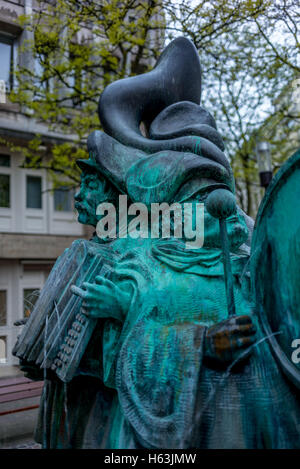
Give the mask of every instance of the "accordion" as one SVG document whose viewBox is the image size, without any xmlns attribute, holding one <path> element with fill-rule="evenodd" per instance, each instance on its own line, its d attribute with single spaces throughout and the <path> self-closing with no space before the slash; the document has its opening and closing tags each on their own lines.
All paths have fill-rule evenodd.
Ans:
<svg viewBox="0 0 300 469">
<path fill-rule="evenodd" d="M 97 275 L 108 277 L 113 273 L 113 268 L 119 257 L 108 245 L 82 240 L 76 240 L 57 260 L 25 325 L 13 349 L 13 354 L 22 360 L 38 366 L 43 369 L 52 369 L 63 382 L 69 382 L 74 376 L 91 337 L 96 326 L 97 319 L 87 317 L 81 310 L 82 299 L 71 292 L 71 285 L 81 286 L 83 282 L 93 283 Z"/>
</svg>

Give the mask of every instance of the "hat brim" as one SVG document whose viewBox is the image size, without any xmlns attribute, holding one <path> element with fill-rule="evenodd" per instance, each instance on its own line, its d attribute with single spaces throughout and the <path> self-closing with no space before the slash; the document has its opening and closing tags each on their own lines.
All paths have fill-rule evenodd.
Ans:
<svg viewBox="0 0 300 469">
<path fill-rule="evenodd" d="M 94 162 L 88 159 L 80 159 L 76 161 L 76 163 L 82 171 L 95 172 L 95 171 L 100 172 L 100 169 L 96 162 Z"/>
</svg>

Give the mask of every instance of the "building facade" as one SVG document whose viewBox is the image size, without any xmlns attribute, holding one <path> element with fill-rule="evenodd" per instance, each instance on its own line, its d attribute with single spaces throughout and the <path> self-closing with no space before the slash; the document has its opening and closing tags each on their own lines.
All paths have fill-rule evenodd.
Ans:
<svg viewBox="0 0 300 469">
<path fill-rule="evenodd" d="M 15 322 L 29 315 L 41 289 L 56 259 L 71 243 L 75 239 L 88 237 L 91 232 L 78 223 L 73 204 L 74 191 L 61 189 L 53 190 L 51 182 L 45 170 L 28 169 L 21 167 L 25 156 L 20 152 L 11 151 L 12 146 L 5 143 L 9 142 L 18 147 L 25 147 L 33 136 L 39 134 L 46 149 L 53 143 L 65 141 L 65 136 L 51 131 L 45 126 L 28 117 L 17 104 L 10 103 L 7 94 L 16 86 L 14 71 L 18 64 L 31 58 L 20 53 L 20 48 L 28 33 L 20 28 L 16 23 L 17 16 L 30 13 L 34 7 L 32 0 L 0 0 L 0 56 L 1 60 L 0 77 L 0 252 L 0 377 L 10 375 L 17 371 L 18 360 L 12 356 L 12 349 L 22 326 L 16 326 Z"/>
</svg>

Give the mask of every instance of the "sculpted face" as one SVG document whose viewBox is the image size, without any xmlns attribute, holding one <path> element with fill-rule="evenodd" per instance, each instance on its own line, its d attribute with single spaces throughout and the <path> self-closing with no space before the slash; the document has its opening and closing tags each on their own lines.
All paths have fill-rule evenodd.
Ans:
<svg viewBox="0 0 300 469">
<path fill-rule="evenodd" d="M 98 172 L 82 172 L 81 177 L 81 183 L 79 192 L 75 196 L 75 207 L 78 212 L 78 221 L 83 224 L 96 226 L 97 222 L 96 211 L 98 204 L 105 202 L 114 202 L 117 198 L 117 192 L 108 181 L 106 181 Z"/>
</svg>

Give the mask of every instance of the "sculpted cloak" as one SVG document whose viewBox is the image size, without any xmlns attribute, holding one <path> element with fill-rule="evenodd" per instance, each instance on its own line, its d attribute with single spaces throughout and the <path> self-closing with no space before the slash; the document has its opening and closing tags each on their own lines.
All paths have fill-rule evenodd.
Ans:
<svg viewBox="0 0 300 469">
<path fill-rule="evenodd" d="M 51 382 L 51 398 L 45 406 L 42 399 L 40 418 L 40 442 L 43 434 L 44 408 L 50 415 L 49 402 L 52 402 L 52 423 L 50 431 L 55 448 L 109 448 L 113 449 L 164 448 L 299 448 L 299 428 L 300 410 L 297 390 L 283 375 L 272 355 L 268 342 L 252 309 L 247 264 L 249 253 L 247 242 L 248 231 L 243 214 L 230 221 L 229 235 L 235 247 L 231 256 L 234 279 L 234 289 L 237 314 L 251 314 L 258 329 L 257 340 L 249 357 L 241 360 L 225 369 L 217 369 L 205 360 L 203 354 L 206 328 L 226 318 L 226 300 L 222 265 L 217 230 L 213 235 L 214 220 L 207 222 L 209 249 L 204 247 L 198 250 L 186 250 L 181 240 L 140 240 L 118 261 L 113 278 L 115 282 L 131 284 L 133 290 L 132 301 L 123 324 L 115 320 L 100 320 L 103 340 L 97 328 L 96 339 L 100 375 L 92 377 L 83 369 L 89 353 L 96 355 L 91 346 L 81 364 L 82 368 L 77 377 L 67 384 Z M 211 247 L 215 238 L 216 248 Z"/>
</svg>

